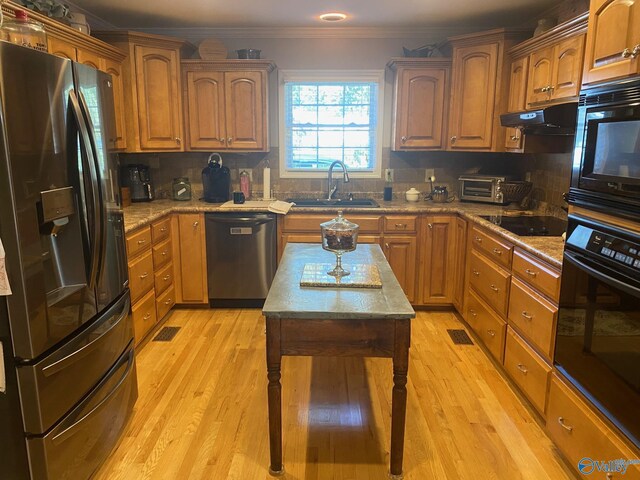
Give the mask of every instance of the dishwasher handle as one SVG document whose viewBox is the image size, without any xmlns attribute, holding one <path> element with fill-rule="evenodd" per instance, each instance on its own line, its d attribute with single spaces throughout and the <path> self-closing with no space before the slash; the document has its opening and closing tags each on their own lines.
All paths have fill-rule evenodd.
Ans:
<svg viewBox="0 0 640 480">
<path fill-rule="evenodd" d="M 205 220 L 215 223 L 246 226 L 256 226 L 274 221 L 275 221 L 275 218 L 265 215 L 258 216 L 236 217 L 231 217 L 219 215 L 212 215 L 208 214 L 210 215 L 206 215 Z"/>
</svg>

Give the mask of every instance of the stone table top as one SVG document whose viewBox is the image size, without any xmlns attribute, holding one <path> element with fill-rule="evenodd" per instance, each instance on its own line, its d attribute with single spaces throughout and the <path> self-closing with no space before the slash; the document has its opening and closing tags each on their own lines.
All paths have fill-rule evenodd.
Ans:
<svg viewBox="0 0 640 480">
<path fill-rule="evenodd" d="M 355 251 L 343 254 L 343 263 L 374 264 L 378 267 L 383 287 L 376 289 L 353 288 L 300 287 L 300 280 L 306 263 L 335 263 L 335 255 L 322 249 L 321 245 L 288 243 L 285 249 L 262 311 L 265 316 L 271 318 L 312 319 L 400 319 L 415 318 L 415 313 L 391 269 L 379 245 L 360 244 Z"/>
</svg>

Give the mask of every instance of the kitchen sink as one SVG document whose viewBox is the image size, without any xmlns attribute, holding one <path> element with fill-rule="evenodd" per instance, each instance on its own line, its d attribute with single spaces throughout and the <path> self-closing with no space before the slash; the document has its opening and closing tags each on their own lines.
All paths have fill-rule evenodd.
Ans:
<svg viewBox="0 0 640 480">
<path fill-rule="evenodd" d="M 372 208 L 379 207 L 379 204 L 373 199 L 355 199 L 351 200 L 345 199 L 334 199 L 330 200 L 326 199 L 304 199 L 290 198 L 286 200 L 295 204 L 300 207 L 334 207 L 357 208 Z"/>
</svg>

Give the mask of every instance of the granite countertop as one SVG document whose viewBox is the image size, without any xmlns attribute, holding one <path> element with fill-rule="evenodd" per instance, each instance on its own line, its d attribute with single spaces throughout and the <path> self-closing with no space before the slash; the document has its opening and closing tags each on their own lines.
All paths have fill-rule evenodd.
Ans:
<svg viewBox="0 0 640 480">
<path fill-rule="evenodd" d="M 480 217 L 480 215 L 526 215 L 543 214 L 530 210 L 522 211 L 507 207 L 496 205 L 455 201 L 450 203 L 439 204 L 431 202 L 407 202 L 402 199 L 388 202 L 380 201 L 380 208 L 354 208 L 340 207 L 345 213 L 390 214 L 457 214 L 496 233 L 522 249 L 539 257 L 557 268 L 561 268 L 564 243 L 561 237 L 557 236 L 525 237 L 516 235 Z M 151 202 L 135 203 L 124 209 L 125 233 L 153 222 L 166 214 L 175 213 L 220 212 L 267 212 L 269 202 L 259 202 L 265 205 L 261 207 L 258 202 L 252 202 L 248 205 L 228 207 L 224 207 L 220 204 L 213 204 L 198 200 L 183 201 L 163 200 L 156 200 Z M 337 212 L 338 207 L 293 207 L 290 213 L 311 213 L 324 214 Z"/>
<path fill-rule="evenodd" d="M 335 255 L 325 250 L 318 244 L 294 244 L 287 245 L 263 308 L 263 315 L 272 318 L 318 319 L 358 319 L 362 320 L 381 319 L 406 319 L 415 317 L 415 313 L 378 245 L 361 244 L 342 261 L 346 264 L 373 264 L 378 266 L 383 288 L 350 288 L 344 289 L 313 287 L 300 287 L 300 280 L 304 265 L 308 263 L 335 263 L 336 259 Z"/>
</svg>

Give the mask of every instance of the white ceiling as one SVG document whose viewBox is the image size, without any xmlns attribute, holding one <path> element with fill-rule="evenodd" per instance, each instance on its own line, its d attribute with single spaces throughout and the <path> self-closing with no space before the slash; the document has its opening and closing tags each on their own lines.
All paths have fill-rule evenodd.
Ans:
<svg viewBox="0 0 640 480">
<path fill-rule="evenodd" d="M 558 0 L 326 0 L 322 1 L 306 0 L 74 0 L 74 4 L 119 28 L 186 28 L 191 27 L 212 28 L 265 27 L 316 27 L 328 24 L 317 19 L 320 14 L 334 11 L 345 12 L 348 16 L 347 20 L 331 24 L 340 27 L 422 28 L 431 26 L 446 27 L 466 25 L 483 26 L 510 26 L 521 25 L 531 18 L 558 3 Z"/>
</svg>

